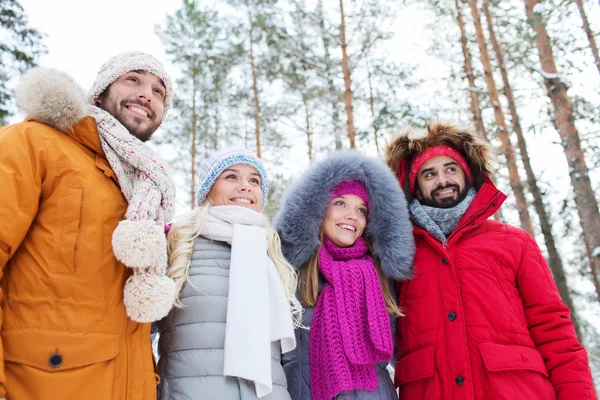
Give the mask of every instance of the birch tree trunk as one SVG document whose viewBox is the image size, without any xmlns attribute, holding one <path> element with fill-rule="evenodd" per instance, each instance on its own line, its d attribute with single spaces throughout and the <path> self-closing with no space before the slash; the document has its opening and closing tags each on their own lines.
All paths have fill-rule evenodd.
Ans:
<svg viewBox="0 0 600 400">
<path fill-rule="evenodd" d="M 484 35 L 476 0 L 468 0 L 471 10 L 476 30 L 476 36 L 480 51 L 480 57 L 484 70 L 484 75 L 490 100 L 493 107 L 495 119 L 498 126 L 497 133 L 501 141 L 508 168 L 510 184 L 515 196 L 516 204 L 520 219 L 521 227 L 534 236 L 534 232 L 533 227 L 529 213 L 522 183 L 518 171 L 514 149 L 509 137 L 504 115 L 501 106 L 498 93 L 492 72 L 491 64 Z"/>
<path fill-rule="evenodd" d="M 258 81 L 253 50 L 254 43 L 253 42 L 254 25 L 251 13 L 248 5 L 248 14 L 250 27 L 249 38 L 250 43 L 249 54 L 251 69 L 253 84 L 252 83 L 253 93 L 255 128 L 256 148 L 256 153 L 258 158 L 261 158 L 261 144 L 260 140 L 261 134 L 261 114 L 259 98 Z"/>
<path fill-rule="evenodd" d="M 571 310 L 571 319 L 575 327 L 578 337 L 582 339 L 581 332 L 575 308 L 570 294 L 562 261 L 557 249 L 553 234 L 549 217 L 547 213 L 542 194 L 540 190 L 531 164 L 525 139 L 522 130 L 512 89 L 504 62 L 504 54 L 496 35 L 492 14 L 490 8 L 490 0 L 483 0 L 483 10 L 486 18 L 489 35 L 496 56 L 504 87 L 504 93 L 507 99 L 512 122 L 513 130 L 516 134 L 522 161 L 526 172 L 528 187 L 534 198 L 533 204 L 540 221 L 540 225 L 548 253 L 548 263 L 553 276 L 564 304 Z"/>
<path fill-rule="evenodd" d="M 333 79 L 332 72 L 329 68 L 332 64 L 330 52 L 330 39 L 325 26 L 325 19 L 322 0 L 318 0 L 317 7 L 319 14 L 319 26 L 321 31 L 321 35 L 324 48 L 325 72 L 329 94 L 331 98 L 332 118 L 335 142 L 335 148 L 338 150 L 342 148 L 342 143 L 340 131 L 340 118 L 338 108 L 338 94 L 336 86 Z"/>
<path fill-rule="evenodd" d="M 302 96 L 302 98 L 305 110 L 305 125 L 307 140 L 308 155 L 309 161 L 312 161 L 313 147 L 312 132 L 311 130 L 310 117 L 308 105 L 308 101 L 306 97 L 307 96 Z"/>
<path fill-rule="evenodd" d="M 369 98 L 370 108 L 372 116 L 373 122 L 375 118 L 374 97 L 371 77 L 371 69 L 370 64 L 367 60 L 367 74 L 369 90 Z M 380 152 L 378 136 L 378 130 L 374 125 L 373 132 L 376 149 L 378 156 Z"/>
<path fill-rule="evenodd" d="M 587 36 L 594 59 L 594 62 L 597 68 L 600 74 L 600 58 L 595 40 L 595 38 L 588 21 L 587 16 L 583 7 L 583 0 L 575 0 L 581 16 L 583 24 L 583 27 Z"/>
<path fill-rule="evenodd" d="M 345 100 L 345 107 L 347 115 L 347 126 L 350 149 L 356 149 L 355 140 L 355 130 L 353 116 L 353 95 L 351 89 L 351 76 L 348 56 L 347 53 L 347 46 L 345 28 L 345 18 L 343 4 L 343 0 L 339 0 L 341 20 L 340 31 L 340 36 L 342 52 L 342 64 L 345 88 L 344 98 Z"/>
<path fill-rule="evenodd" d="M 195 171 L 197 150 L 196 148 L 197 132 L 197 114 L 196 103 L 197 81 L 198 77 L 195 73 L 193 77 L 192 98 L 192 133 L 191 160 L 191 209 L 194 209 L 196 206 L 196 169 Z"/>
<path fill-rule="evenodd" d="M 524 0 L 527 17 L 529 22 L 536 34 L 536 45 L 538 49 L 542 71 L 548 95 L 554 107 L 557 129 L 561 137 L 569 168 L 569 173 L 574 191 L 574 197 L 578 210 L 583 231 L 591 250 L 591 266 L 596 288 L 600 286 L 598 271 L 600 271 L 600 215 L 596 198 L 590 180 L 583 150 L 578 132 L 574 122 L 574 118 L 571 101 L 567 93 L 567 88 L 557 73 L 551 42 L 545 27 L 539 15 L 532 11 L 539 0 Z"/>
</svg>

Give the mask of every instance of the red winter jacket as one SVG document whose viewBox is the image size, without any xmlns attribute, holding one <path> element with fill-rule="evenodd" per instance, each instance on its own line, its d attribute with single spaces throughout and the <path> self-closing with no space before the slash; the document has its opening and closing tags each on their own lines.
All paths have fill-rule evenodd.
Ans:
<svg viewBox="0 0 600 400">
<path fill-rule="evenodd" d="M 416 247 L 414 280 L 397 283 L 400 304 L 407 316 L 398 319 L 398 360 L 396 364 L 395 384 L 400 387 L 400 400 L 440 399 L 575 400 L 596 399 L 585 349 L 578 342 L 567 308 L 562 302 L 545 260 L 533 238 L 521 229 L 488 219 L 501 205 L 506 197 L 487 178 L 471 205 L 451 235 L 445 248 L 440 241 L 419 227 L 414 228 Z"/>
</svg>

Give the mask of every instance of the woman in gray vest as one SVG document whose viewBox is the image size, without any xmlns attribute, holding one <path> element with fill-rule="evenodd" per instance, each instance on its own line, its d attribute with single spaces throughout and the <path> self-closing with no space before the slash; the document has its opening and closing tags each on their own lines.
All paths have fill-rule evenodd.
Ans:
<svg viewBox="0 0 600 400">
<path fill-rule="evenodd" d="M 303 324 L 311 329 L 296 328 L 297 349 L 283 355 L 283 363 L 292 400 L 328 400 L 334 399 L 357 400 L 396 400 L 397 394 L 386 366 L 393 357 L 395 330 L 393 326 L 396 318 L 401 313 L 396 304 L 392 286 L 387 280 L 409 279 L 414 251 L 414 242 L 405 199 L 397 180 L 389 168 L 379 160 L 361 155 L 355 151 L 333 153 L 324 160 L 316 163 L 288 192 L 274 224 L 280 235 L 284 254 L 290 263 L 299 270 L 299 294 L 305 310 Z"/>
<path fill-rule="evenodd" d="M 198 207 L 174 224 L 168 235 L 169 251 L 169 275 L 177 284 L 180 291 L 178 304 L 159 324 L 159 357 L 158 370 L 161 380 L 158 389 L 158 399 L 163 400 L 205 400 L 252 399 L 289 400 L 286 378 L 280 362 L 281 354 L 295 349 L 294 329 L 301 317 L 301 306 L 295 297 L 297 278 L 294 269 L 283 259 L 278 235 L 268 224 L 265 216 L 260 212 L 266 204 L 268 189 L 267 177 L 260 161 L 249 153 L 235 150 L 213 153 L 200 168 L 196 199 Z"/>
</svg>

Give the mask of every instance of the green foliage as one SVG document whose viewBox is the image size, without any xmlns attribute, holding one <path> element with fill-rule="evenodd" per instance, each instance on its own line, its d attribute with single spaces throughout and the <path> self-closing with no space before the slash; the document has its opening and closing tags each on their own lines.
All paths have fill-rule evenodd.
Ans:
<svg viewBox="0 0 600 400">
<path fill-rule="evenodd" d="M 13 95 L 13 91 L 9 85 L 9 81 L 17 75 L 36 65 L 39 57 L 48 51 L 42 43 L 43 34 L 37 30 L 29 27 L 26 15 L 23 8 L 17 0 L 1 0 L 0 5 L 0 57 L 0 125 L 4 124 L 11 113 L 11 99 Z"/>
</svg>

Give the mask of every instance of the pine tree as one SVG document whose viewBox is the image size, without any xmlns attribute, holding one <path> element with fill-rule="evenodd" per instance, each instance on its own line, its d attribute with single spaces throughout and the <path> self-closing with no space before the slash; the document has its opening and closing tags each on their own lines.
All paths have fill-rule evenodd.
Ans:
<svg viewBox="0 0 600 400">
<path fill-rule="evenodd" d="M 179 67 L 182 75 L 177 81 L 176 95 L 172 112 L 175 116 L 166 135 L 162 138 L 162 142 L 171 144 L 179 155 L 177 162 L 189 181 L 190 189 L 191 207 L 195 207 L 196 177 L 196 167 L 199 163 L 199 158 L 204 148 L 204 153 L 217 150 L 223 142 L 220 137 L 227 128 L 224 124 L 227 101 L 229 95 L 228 80 L 232 67 L 239 61 L 234 50 L 229 42 L 229 32 L 226 23 L 220 20 L 217 11 L 201 6 L 194 0 L 184 0 L 181 8 L 172 15 L 166 16 L 165 28 L 157 27 L 156 32 L 165 46 L 167 54 L 172 57 L 172 62 Z"/>
<path fill-rule="evenodd" d="M 42 42 L 43 34 L 37 30 L 29 27 L 27 17 L 23 8 L 18 0 L 1 0 L 0 5 L 0 35 L 3 39 L 0 43 L 0 125 L 6 124 L 6 119 L 11 113 L 11 100 L 13 96 L 13 91 L 9 85 L 9 81 L 16 75 L 23 73 L 28 69 L 36 66 L 40 56 L 47 52 L 47 48 Z"/>
<path fill-rule="evenodd" d="M 598 275 L 600 268 L 600 214 L 597 201 L 591 183 L 580 138 L 575 123 L 571 101 L 567 93 L 567 87 L 561 75 L 557 72 L 552 45 L 543 20 L 539 12 L 541 6 L 538 0 L 524 0 L 526 14 L 530 25 L 536 34 L 535 41 L 538 51 L 541 67 L 539 71 L 543 78 L 546 86 L 548 96 L 553 104 L 557 129 L 560 135 L 567 159 L 571 181 L 575 194 L 575 201 L 580 217 L 584 235 L 591 249 L 592 269 L 595 279 L 594 284 L 599 292 L 600 282 Z"/>
<path fill-rule="evenodd" d="M 461 34 L 460 40 L 464 58 L 464 70 L 469 86 L 468 90 L 469 92 L 471 111 L 473 116 L 473 122 L 479 136 L 487 140 L 488 140 L 486 131 L 483 123 L 481 110 L 478 96 L 479 92 L 475 83 L 475 77 L 472 63 L 471 54 L 468 47 L 468 41 L 465 29 L 465 25 L 460 5 L 459 4 L 459 0 L 455 0 L 455 6 L 457 11 L 456 16 L 457 23 Z"/>
<path fill-rule="evenodd" d="M 588 39 L 591 51 L 594 58 L 594 63 L 599 73 L 600 73 L 600 58 L 598 50 L 595 39 L 595 36 L 590 26 L 583 4 L 583 0 L 574 0 L 577 5 L 582 20 L 583 28 Z"/>
<path fill-rule="evenodd" d="M 342 64 L 344 79 L 344 87 L 345 85 L 344 96 L 345 106 L 347 117 L 347 132 L 350 148 L 353 149 L 356 147 L 355 140 L 355 134 L 353 100 L 353 95 L 351 87 L 351 76 L 350 65 L 347 48 L 348 44 L 346 37 L 346 27 L 343 0 L 339 0 L 340 14 L 340 44 L 342 51 Z"/>
<path fill-rule="evenodd" d="M 490 0 L 483 0 L 483 10 L 486 20 L 490 39 L 496 57 L 504 88 L 503 92 L 507 100 L 511 117 L 512 127 L 516 135 L 521 157 L 527 177 L 528 188 L 534 199 L 533 204 L 539 219 L 541 229 L 548 253 L 548 262 L 562 299 L 571 311 L 571 317 L 579 338 L 582 338 L 576 311 L 570 294 L 562 261 L 557 249 L 550 221 L 538 183 L 532 167 L 526 142 L 522 129 L 517 107 L 504 58 L 504 52 L 497 38 L 493 16 L 490 7 Z"/>
<path fill-rule="evenodd" d="M 521 227 L 534 236 L 534 232 L 522 183 L 519 174 L 514 149 L 510 139 L 508 131 L 493 74 L 490 59 L 478 9 L 476 0 L 468 0 L 476 30 L 476 36 L 480 51 L 480 57 L 484 71 L 484 76 L 488 90 L 489 99 L 493 107 L 496 124 L 498 125 L 497 134 L 501 141 L 503 152 L 505 156 L 508 169 L 510 182 L 515 198 L 521 224 Z"/>
</svg>

